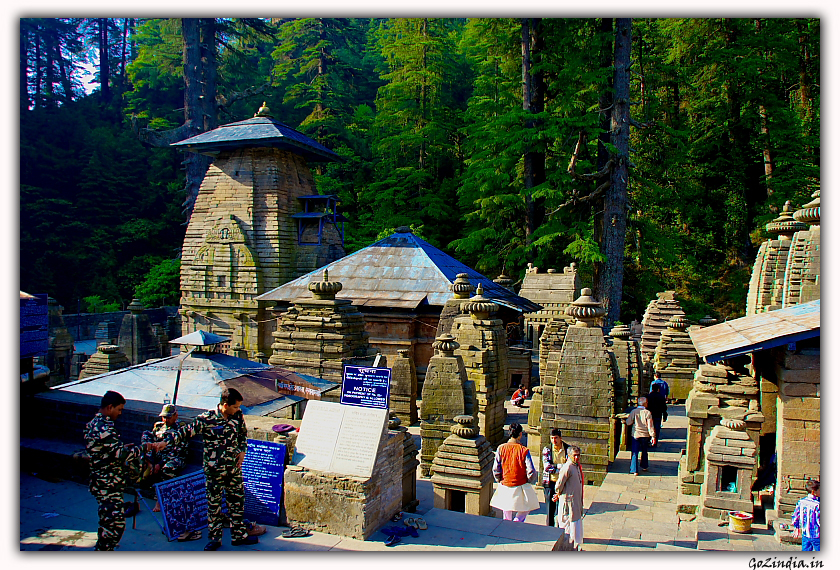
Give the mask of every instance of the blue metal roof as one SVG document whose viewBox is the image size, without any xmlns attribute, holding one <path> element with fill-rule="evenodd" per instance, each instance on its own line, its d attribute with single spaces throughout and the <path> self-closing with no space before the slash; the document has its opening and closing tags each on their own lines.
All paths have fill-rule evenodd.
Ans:
<svg viewBox="0 0 840 570">
<path fill-rule="evenodd" d="M 715 325 L 688 331 L 692 341 L 700 357 L 710 363 L 815 337 L 820 335 L 820 299 L 806 303 L 800 304 L 769 312 L 750 315 Z"/>
<path fill-rule="evenodd" d="M 409 232 L 397 232 L 356 252 L 261 295 L 256 299 L 291 302 L 298 298 L 309 298 L 308 284 L 315 279 L 320 279 L 324 269 L 328 269 L 330 281 L 340 281 L 343 287 L 336 297 L 350 299 L 355 305 L 413 309 L 425 302 L 429 305 L 442 306 L 453 296 L 450 287 L 459 273 L 466 273 L 474 287 L 482 285 L 485 297 L 518 312 L 540 311 L 541 306 L 508 290 Z"/>
<path fill-rule="evenodd" d="M 310 162 L 343 161 L 341 157 L 316 141 L 284 124 L 269 117 L 254 117 L 246 120 L 228 124 L 171 145 L 175 147 L 184 147 L 193 152 L 213 155 L 222 150 L 249 147 L 272 147 L 285 149 L 302 155 Z"/>
</svg>

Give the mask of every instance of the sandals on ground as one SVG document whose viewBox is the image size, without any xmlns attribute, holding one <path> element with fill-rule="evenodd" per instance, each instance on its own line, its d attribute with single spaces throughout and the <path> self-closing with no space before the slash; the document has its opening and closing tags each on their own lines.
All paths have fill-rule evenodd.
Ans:
<svg viewBox="0 0 840 570">
<path fill-rule="evenodd" d="M 295 527 L 281 533 L 281 536 L 285 538 L 293 538 L 304 537 L 309 536 L 310 532 L 301 527 Z"/>
<path fill-rule="evenodd" d="M 195 530 L 191 531 L 187 531 L 178 537 L 177 540 L 179 542 L 183 542 L 199 540 L 202 538 L 202 532 L 199 530 Z"/>
</svg>

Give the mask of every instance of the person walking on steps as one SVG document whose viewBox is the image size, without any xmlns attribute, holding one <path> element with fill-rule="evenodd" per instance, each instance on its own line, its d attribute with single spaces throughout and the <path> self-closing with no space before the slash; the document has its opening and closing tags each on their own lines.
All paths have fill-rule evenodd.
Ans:
<svg viewBox="0 0 840 570">
<path fill-rule="evenodd" d="M 648 402 L 646 397 L 640 397 L 638 401 L 638 406 L 632 410 L 625 421 L 627 425 L 633 426 L 632 431 L 631 456 L 630 473 L 634 475 L 638 474 L 638 456 L 641 451 L 641 467 L 643 471 L 647 471 L 648 467 L 648 448 L 651 444 L 655 445 L 657 441 L 652 416 L 647 407 Z"/>
<path fill-rule="evenodd" d="M 551 498 L 558 506 L 558 528 L 562 526 L 577 550 L 582 550 L 584 537 L 583 530 L 583 502 L 584 480 L 580 461 L 581 451 L 579 447 L 573 445 L 568 448 L 568 460 L 560 467 L 555 487 L 556 495 Z"/>
<path fill-rule="evenodd" d="M 669 385 L 663 380 L 659 371 L 655 371 L 654 374 L 654 379 L 651 383 L 650 389 L 652 390 L 654 385 L 660 386 L 659 390 L 666 400 L 667 401 L 669 394 Z"/>
<path fill-rule="evenodd" d="M 178 443 L 196 435 L 202 436 L 204 444 L 203 465 L 206 482 L 206 493 L 208 509 L 208 543 L 203 550 L 214 551 L 221 547 L 224 517 L 221 510 L 223 493 L 226 501 L 230 523 L 231 545 L 236 546 L 254 545 L 259 542 L 258 536 L 249 535 L 244 515 L 245 498 L 242 466 L 246 451 L 247 430 L 241 408 L 243 397 L 237 390 L 225 388 L 222 392 L 219 405 L 214 409 L 201 414 L 193 421 L 176 430 L 170 430 L 166 435 L 168 442 Z"/>
<path fill-rule="evenodd" d="M 557 503 L 551 499 L 555 493 L 554 489 L 558 476 L 557 474 L 560 467 L 566 462 L 568 450 L 568 446 L 562 439 L 560 428 L 553 428 L 550 433 L 550 444 L 542 449 L 542 456 L 543 468 L 542 481 L 547 509 L 547 526 L 554 526 Z"/>
<path fill-rule="evenodd" d="M 661 384 L 652 384 L 650 393 L 646 396 L 648 401 L 648 410 L 651 414 L 653 421 L 656 443 L 660 440 L 661 425 L 663 421 L 667 421 L 668 416 L 666 399 L 659 389 L 663 388 Z M 654 448 L 658 445 L 654 443 L 649 447 Z"/>
<path fill-rule="evenodd" d="M 539 502 L 533 486 L 537 479 L 537 473 L 528 449 L 519 442 L 523 432 L 522 426 L 515 422 L 510 424 L 510 438 L 508 442 L 501 445 L 496 450 L 493 467 L 493 475 L 498 484 L 490 503 L 491 506 L 503 511 L 504 520 L 513 520 L 523 523 L 528 513 L 539 508 Z"/>
<path fill-rule="evenodd" d="M 114 423 L 122 414 L 126 401 L 122 395 L 114 391 L 107 391 L 102 397 L 99 410 L 92 420 L 86 424 L 84 435 L 85 445 L 89 460 L 90 473 L 89 490 L 98 503 L 99 524 L 95 549 L 101 551 L 112 551 L 117 547 L 125 529 L 125 514 L 124 493 L 127 484 L 136 478 L 131 474 L 140 472 L 144 450 L 149 451 L 160 451 L 166 444 L 162 442 L 158 443 L 145 443 L 141 446 L 121 443 Z"/>
</svg>

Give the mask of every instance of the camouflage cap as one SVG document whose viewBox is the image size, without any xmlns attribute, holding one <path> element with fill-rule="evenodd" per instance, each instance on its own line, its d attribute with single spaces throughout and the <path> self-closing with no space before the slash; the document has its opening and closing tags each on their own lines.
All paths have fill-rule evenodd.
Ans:
<svg viewBox="0 0 840 570">
<path fill-rule="evenodd" d="M 175 405 L 171 404 L 165 404 L 162 409 L 161 413 L 158 415 L 161 417 L 170 417 L 174 415 L 177 411 Z"/>
</svg>

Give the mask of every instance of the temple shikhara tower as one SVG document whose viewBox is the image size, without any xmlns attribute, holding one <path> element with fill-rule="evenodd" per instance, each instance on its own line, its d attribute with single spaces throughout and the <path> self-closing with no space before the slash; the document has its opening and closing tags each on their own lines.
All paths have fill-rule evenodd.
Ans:
<svg viewBox="0 0 840 570">
<path fill-rule="evenodd" d="M 227 125 L 174 144 L 194 152 L 213 156 L 214 160 L 203 180 L 185 236 L 181 260 L 181 310 L 184 334 L 201 329 L 231 338 L 252 359 L 259 353 L 270 354 L 274 322 L 267 303 L 255 300 L 257 296 L 343 256 L 343 217 L 336 212 L 336 197 L 318 194 L 307 162 L 340 160 L 332 151 L 273 118 L 264 105 L 253 118 Z"/>
</svg>

